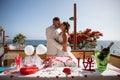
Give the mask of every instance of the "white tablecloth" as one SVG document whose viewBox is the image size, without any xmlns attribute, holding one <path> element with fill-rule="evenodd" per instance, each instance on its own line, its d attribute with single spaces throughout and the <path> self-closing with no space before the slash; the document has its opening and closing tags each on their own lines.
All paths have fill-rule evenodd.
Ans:
<svg viewBox="0 0 120 80">
<path fill-rule="evenodd" d="M 74 67 L 72 67 L 70 68 L 72 72 L 71 73 L 71 74 L 66 77 L 65 73 L 63 73 L 63 69 L 66 67 L 49 68 L 43 69 L 34 74 L 28 75 L 23 75 L 18 72 L 16 73 L 10 73 L 8 74 L 0 73 L 0 80 L 120 80 L 120 69 L 115 67 L 110 64 L 109 65 L 108 63 L 107 68 L 104 72 L 100 72 L 96 70 L 95 72 L 85 71 L 80 68 Z"/>
</svg>

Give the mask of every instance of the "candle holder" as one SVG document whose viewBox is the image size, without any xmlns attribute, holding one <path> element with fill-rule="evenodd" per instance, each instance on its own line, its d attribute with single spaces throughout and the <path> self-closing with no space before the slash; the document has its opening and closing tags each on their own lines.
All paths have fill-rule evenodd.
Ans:
<svg viewBox="0 0 120 80">
<path fill-rule="evenodd" d="M 93 60 L 92 56 L 88 58 L 87 61 L 89 66 L 87 67 L 89 67 L 88 71 L 94 71 L 96 70 L 91 68 L 95 66 L 92 66 L 93 63 L 94 65 L 94 58 Z"/>
<path fill-rule="evenodd" d="M 85 60 L 85 56 L 86 56 L 84 51 L 83 56 L 83 64 L 84 70 L 89 71 L 94 71 L 96 70 L 91 68 L 95 66 L 91 65 L 94 64 L 94 60 L 92 56 L 88 57 L 86 62 Z M 89 67 L 88 69 L 86 68 Z"/>
</svg>

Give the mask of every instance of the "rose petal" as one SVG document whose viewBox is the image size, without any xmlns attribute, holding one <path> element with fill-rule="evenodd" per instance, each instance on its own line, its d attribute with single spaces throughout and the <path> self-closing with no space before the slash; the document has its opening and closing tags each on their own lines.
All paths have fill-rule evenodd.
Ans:
<svg viewBox="0 0 120 80">
<path fill-rule="evenodd" d="M 87 78 L 87 75 L 85 75 L 83 76 Z"/>
<path fill-rule="evenodd" d="M 62 74 L 57 74 L 60 75 Z"/>
<path fill-rule="evenodd" d="M 40 78 L 40 76 L 36 76 L 36 78 Z"/>
<path fill-rule="evenodd" d="M 56 78 L 59 78 L 59 76 L 56 76 Z"/>
<path fill-rule="evenodd" d="M 71 76 L 71 78 L 76 78 L 73 76 Z"/>
<path fill-rule="evenodd" d="M 120 74 L 116 75 L 119 77 L 120 77 Z"/>
<path fill-rule="evenodd" d="M 13 78 L 15 76 L 11 75 L 10 78 Z"/>
<path fill-rule="evenodd" d="M 8 71 L 4 71 L 4 74 L 9 74 L 9 72 Z"/>
</svg>

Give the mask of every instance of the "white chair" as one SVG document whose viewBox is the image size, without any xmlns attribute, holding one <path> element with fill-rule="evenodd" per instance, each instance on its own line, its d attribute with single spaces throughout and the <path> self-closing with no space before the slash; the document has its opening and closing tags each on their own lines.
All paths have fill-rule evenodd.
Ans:
<svg viewBox="0 0 120 80">
<path fill-rule="evenodd" d="M 13 59 L 15 59 L 16 56 L 19 56 L 19 54 L 15 53 L 6 53 L 8 54 L 4 54 L 4 56 L 2 58 L 2 66 L 4 66 L 4 60 Z"/>
</svg>

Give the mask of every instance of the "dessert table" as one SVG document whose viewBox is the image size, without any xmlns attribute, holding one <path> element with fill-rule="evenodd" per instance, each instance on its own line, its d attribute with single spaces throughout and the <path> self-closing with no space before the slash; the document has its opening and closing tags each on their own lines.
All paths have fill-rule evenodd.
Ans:
<svg viewBox="0 0 120 80">
<path fill-rule="evenodd" d="M 10 69 L 12 70 L 5 71 L 1 73 L 0 74 L 0 80 L 120 80 L 120 69 L 110 64 L 109 65 L 108 63 L 107 68 L 105 71 L 101 72 L 97 71 L 99 70 L 91 71 L 86 71 L 81 68 L 83 67 L 77 68 L 79 67 L 69 67 L 71 70 L 71 74 L 67 76 L 65 75 L 67 74 L 63 73 L 63 69 L 66 67 L 50 67 L 43 69 L 42 69 L 37 72 L 33 74 L 27 75 L 20 74 L 20 72 L 15 70 L 16 69 Z"/>
</svg>

